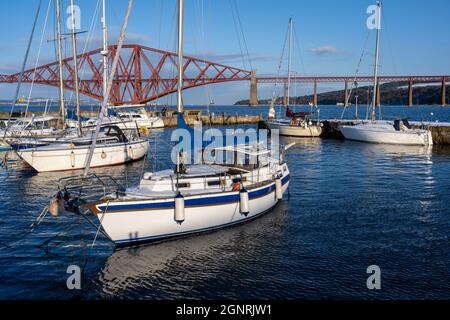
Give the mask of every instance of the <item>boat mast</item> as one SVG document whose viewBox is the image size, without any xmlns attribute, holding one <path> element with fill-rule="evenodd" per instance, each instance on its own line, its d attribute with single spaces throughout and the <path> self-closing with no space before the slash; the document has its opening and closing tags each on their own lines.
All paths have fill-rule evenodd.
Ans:
<svg viewBox="0 0 450 320">
<path fill-rule="evenodd" d="M 292 22 L 292 18 L 290 18 L 289 21 L 289 43 L 288 62 L 288 73 L 287 92 L 287 106 L 291 105 L 290 104 L 290 94 L 291 74 L 291 66 L 292 46 L 292 27 L 293 29 Z"/>
<path fill-rule="evenodd" d="M 183 84 L 183 18 L 184 4 L 184 0 L 178 0 L 178 77 L 177 100 L 177 110 L 179 114 L 183 114 L 182 88 Z"/>
<path fill-rule="evenodd" d="M 56 0 L 56 4 L 57 26 L 57 31 L 58 35 L 57 36 L 58 52 L 59 74 L 59 86 L 60 92 L 59 90 L 60 100 L 60 112 L 62 119 L 63 126 L 65 126 L 66 116 L 64 90 L 63 68 L 62 55 L 62 43 L 61 20 L 61 10 L 60 6 L 61 4 L 61 0 Z"/>
<path fill-rule="evenodd" d="M 103 95 L 105 96 L 106 94 L 108 82 L 108 75 L 109 71 L 108 64 L 108 32 L 106 18 L 106 0 L 103 0 L 103 10 L 101 22 L 102 22 L 103 40 L 103 50 L 101 53 L 103 57 Z"/>
<path fill-rule="evenodd" d="M 74 0 L 70 0 L 71 10 L 71 23 L 72 45 L 73 55 L 74 75 L 74 79 L 75 97 L 77 113 L 77 130 L 78 136 L 82 136 L 81 113 L 80 101 L 79 90 L 79 81 L 78 72 L 77 51 L 76 34 L 75 27 L 76 23 L 75 18 L 75 11 Z"/>
<path fill-rule="evenodd" d="M 381 8 L 382 6 L 381 1 L 377 1 L 376 26 L 377 31 L 376 40 L 375 56 L 374 77 L 374 89 L 372 103 L 372 121 L 376 121 L 376 104 L 378 92 L 378 74 L 379 52 L 380 31 L 381 25 Z"/>
</svg>

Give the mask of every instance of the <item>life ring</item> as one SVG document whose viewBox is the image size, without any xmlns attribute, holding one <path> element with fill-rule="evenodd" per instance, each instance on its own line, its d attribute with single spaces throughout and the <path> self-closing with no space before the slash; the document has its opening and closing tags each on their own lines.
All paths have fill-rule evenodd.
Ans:
<svg viewBox="0 0 450 320">
<path fill-rule="evenodd" d="M 233 186 L 232 190 L 235 191 L 240 191 L 241 188 L 241 184 L 238 182 L 237 182 L 233 184 Z"/>
</svg>

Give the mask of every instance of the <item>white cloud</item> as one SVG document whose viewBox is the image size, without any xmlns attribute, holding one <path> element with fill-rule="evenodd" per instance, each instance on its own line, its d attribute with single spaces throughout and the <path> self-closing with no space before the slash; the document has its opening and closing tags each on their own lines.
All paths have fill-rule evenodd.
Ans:
<svg viewBox="0 0 450 320">
<path fill-rule="evenodd" d="M 341 54 L 341 52 L 335 47 L 330 45 L 326 45 L 328 46 L 324 46 L 315 48 L 310 48 L 308 51 L 314 54 L 319 55 L 323 55 L 330 54 L 334 55 Z"/>
</svg>

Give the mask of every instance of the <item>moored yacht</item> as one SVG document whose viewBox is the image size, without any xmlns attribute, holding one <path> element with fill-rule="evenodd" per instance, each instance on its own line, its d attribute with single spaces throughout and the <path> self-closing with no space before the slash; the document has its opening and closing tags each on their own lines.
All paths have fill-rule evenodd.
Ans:
<svg viewBox="0 0 450 320">
<path fill-rule="evenodd" d="M 378 89 L 378 75 L 379 53 L 380 30 L 381 22 L 381 10 L 382 8 L 381 1 L 377 1 L 377 8 L 378 12 L 376 16 L 378 17 L 377 26 L 376 46 L 375 53 L 374 80 L 374 87 L 372 97 L 372 110 L 371 121 L 366 122 L 353 126 L 340 126 L 340 130 L 346 139 L 370 143 L 398 144 L 399 145 L 422 145 L 426 146 L 433 145 L 432 135 L 430 130 L 418 129 L 413 129 L 409 124 L 407 120 L 397 120 L 393 123 L 389 122 L 376 121 L 376 101 Z"/>
<path fill-rule="evenodd" d="M 38 172 L 49 172 L 84 169 L 85 165 L 92 141 L 92 132 L 91 135 L 85 135 L 81 137 L 59 139 L 55 141 L 40 141 L 42 145 L 32 145 L 25 148 L 18 148 L 16 152 L 18 156 Z M 116 126 L 107 126 L 102 127 L 99 137 L 98 143 L 95 148 L 92 160 L 92 167 L 99 167 L 116 165 L 138 160 L 143 158 L 148 152 L 149 145 L 148 140 L 144 139 L 137 135 L 125 135 L 123 131 Z"/>
<path fill-rule="evenodd" d="M 289 19 L 289 46 L 288 69 L 288 78 L 286 90 L 287 90 L 286 105 L 286 118 L 277 118 L 274 106 L 276 98 L 274 94 L 269 111 L 269 118 L 267 124 L 271 130 L 278 130 L 281 136 L 304 137 L 319 137 L 323 131 L 319 121 L 312 121 L 311 116 L 315 114 L 312 112 L 301 112 L 293 113 L 289 106 L 290 102 L 291 65 L 292 29 L 292 18 Z"/>
<path fill-rule="evenodd" d="M 407 120 L 403 119 L 404 120 L 396 120 L 393 122 L 388 121 L 386 122 L 380 122 L 376 121 L 359 124 L 355 126 L 340 126 L 340 130 L 346 139 L 363 142 L 388 144 L 409 145 L 421 145 L 426 146 L 433 145 L 433 138 L 430 130 L 418 129 L 413 129 L 409 124 Z"/>
<path fill-rule="evenodd" d="M 105 235 L 117 245 L 127 245 L 160 240 L 215 230 L 251 220 L 271 210 L 281 200 L 289 185 L 289 170 L 284 158 L 284 152 L 278 153 L 279 146 L 274 146 L 275 151 L 268 150 L 263 143 L 257 142 L 251 144 L 214 147 L 202 147 L 201 152 L 210 148 L 208 157 L 203 153 L 200 163 L 189 165 L 185 157 L 186 149 L 174 150 L 177 155 L 176 159 L 175 170 L 171 169 L 145 173 L 139 185 L 123 189 L 111 179 L 107 180 L 94 174 L 88 175 L 89 163 L 83 176 L 65 178 L 60 181 L 60 190 L 54 203 L 64 201 L 66 206 L 86 217 L 86 211 L 91 211 L 98 219 L 100 224 L 98 231 L 103 230 Z M 183 117 L 182 91 L 183 77 L 182 31 L 183 21 L 183 0 L 179 0 L 178 25 L 178 86 L 177 95 L 178 127 L 181 132 L 189 133 L 192 129 L 187 126 Z M 91 192 L 82 197 L 84 188 L 83 183 L 93 186 L 107 186 L 108 190 L 103 189 L 97 197 Z M 195 139 L 190 135 L 190 150 L 192 154 L 200 151 L 192 148 L 192 143 Z M 59 206 L 55 205 L 48 210 L 58 211 Z"/>
</svg>

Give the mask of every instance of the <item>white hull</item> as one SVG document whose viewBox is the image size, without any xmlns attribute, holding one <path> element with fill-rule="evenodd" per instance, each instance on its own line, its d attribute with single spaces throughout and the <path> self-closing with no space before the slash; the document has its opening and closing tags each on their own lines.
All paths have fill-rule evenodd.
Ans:
<svg viewBox="0 0 450 320">
<path fill-rule="evenodd" d="M 89 145 L 78 147 L 67 147 L 67 144 L 63 144 L 60 149 L 57 145 L 35 149 L 24 149 L 17 152 L 19 157 L 39 172 L 48 172 L 72 170 L 78 170 L 84 168 L 87 156 L 89 152 Z M 99 167 L 123 164 L 124 163 L 141 159 L 148 153 L 148 141 L 141 140 L 136 142 L 111 144 L 106 146 L 98 145 L 95 149 L 91 164 L 91 167 Z"/>
<path fill-rule="evenodd" d="M 427 146 L 433 144 L 432 133 L 428 130 L 411 129 L 406 131 L 398 131 L 392 130 L 387 126 L 375 126 L 364 124 L 360 125 L 352 126 L 341 126 L 340 129 L 345 138 L 349 140 L 372 143 L 406 145 L 423 145 Z"/>
<path fill-rule="evenodd" d="M 156 241 L 186 235 L 210 231 L 245 222 L 255 218 L 273 208 L 278 202 L 275 195 L 275 182 L 249 191 L 250 202 L 249 200 L 250 213 L 246 216 L 240 213 L 239 192 L 223 192 L 215 194 L 201 195 L 186 197 L 185 220 L 182 224 L 177 224 L 174 220 L 174 201 L 172 197 L 163 201 L 159 200 L 125 201 L 98 204 L 90 207 L 92 211 L 96 214 L 108 236 L 118 245 L 123 245 L 132 243 Z M 287 171 L 283 181 L 283 194 L 287 190 L 289 183 L 289 175 Z M 103 210 L 108 210 L 103 215 Z"/>
<path fill-rule="evenodd" d="M 274 122 L 269 122 L 268 124 L 270 129 L 275 130 L 279 130 L 279 134 L 283 136 L 300 137 L 318 137 L 320 136 L 322 132 L 322 128 L 317 126 L 309 126 L 303 127 L 299 126 L 295 126 L 287 124 L 283 124 Z"/>
<path fill-rule="evenodd" d="M 149 129 L 160 128 L 164 128 L 164 122 L 161 118 L 157 117 L 153 117 L 155 118 L 144 119 L 140 119 L 136 120 L 136 122 L 139 128 L 145 128 Z"/>
</svg>

